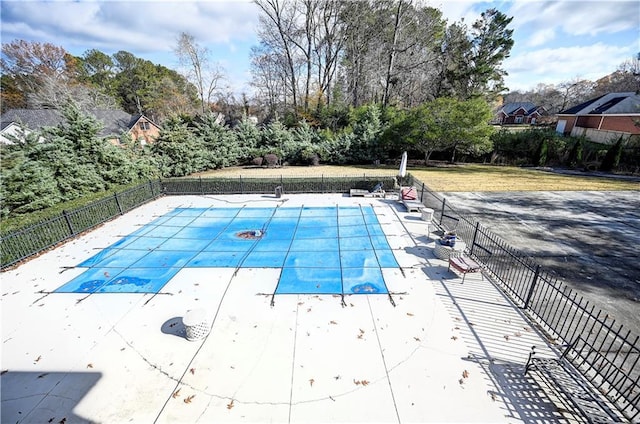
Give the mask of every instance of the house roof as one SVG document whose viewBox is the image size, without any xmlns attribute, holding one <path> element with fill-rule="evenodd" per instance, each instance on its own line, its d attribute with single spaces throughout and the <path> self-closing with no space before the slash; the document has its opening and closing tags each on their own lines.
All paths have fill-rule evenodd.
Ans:
<svg viewBox="0 0 640 424">
<path fill-rule="evenodd" d="M 531 102 L 512 102 L 503 104 L 497 112 L 502 112 L 509 116 L 521 108 L 525 110 L 526 115 L 530 115 L 530 114 L 535 112 L 540 108 Z"/>
<path fill-rule="evenodd" d="M 617 93 L 609 93 L 595 98 L 560 112 L 558 114 L 569 115 L 586 115 L 593 114 L 597 115 L 606 114 L 640 114 L 640 95 L 633 92 L 619 92 Z"/>
<path fill-rule="evenodd" d="M 48 127 L 55 126 L 62 122 L 63 118 L 60 111 L 52 109 L 12 109 L 2 114 L 1 119 L 3 129 L 12 122 L 18 123 L 32 130 L 39 130 L 44 127 Z M 127 131 L 131 129 L 131 125 L 135 124 L 141 115 L 132 115 L 120 110 L 103 110 L 91 110 L 87 112 L 93 116 L 104 126 L 98 135 L 101 137 L 105 137 L 113 135 L 118 135 L 123 131 Z"/>
</svg>

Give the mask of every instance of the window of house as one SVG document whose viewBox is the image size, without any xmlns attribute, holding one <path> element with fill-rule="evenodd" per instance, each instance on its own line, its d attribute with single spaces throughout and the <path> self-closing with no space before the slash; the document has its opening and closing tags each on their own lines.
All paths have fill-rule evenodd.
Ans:
<svg viewBox="0 0 640 424">
<path fill-rule="evenodd" d="M 144 131 L 148 130 L 150 129 L 150 125 L 149 122 L 143 121 L 142 120 L 139 124 L 139 128 Z"/>
<path fill-rule="evenodd" d="M 515 123 L 518 124 L 524 123 L 523 122 L 523 116 L 521 115 L 519 115 L 515 117 Z"/>
</svg>

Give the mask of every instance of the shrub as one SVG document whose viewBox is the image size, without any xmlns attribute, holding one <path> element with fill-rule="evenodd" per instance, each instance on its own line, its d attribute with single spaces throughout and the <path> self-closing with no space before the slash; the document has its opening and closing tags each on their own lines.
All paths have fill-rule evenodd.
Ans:
<svg viewBox="0 0 640 424">
<path fill-rule="evenodd" d="M 600 166 L 600 171 L 609 172 L 616 170 L 618 167 L 620 162 L 622 151 L 622 137 L 620 137 L 615 144 L 612 145 L 607 151 Z"/>
<path fill-rule="evenodd" d="M 274 167 L 278 166 L 279 162 L 279 159 L 277 155 L 273 154 L 268 154 L 264 156 L 264 160 L 267 164 L 268 167 Z"/>
</svg>

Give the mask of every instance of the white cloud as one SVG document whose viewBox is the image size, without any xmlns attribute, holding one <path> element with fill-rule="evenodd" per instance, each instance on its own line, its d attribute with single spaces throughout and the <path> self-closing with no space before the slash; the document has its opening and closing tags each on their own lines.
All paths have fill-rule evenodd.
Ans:
<svg viewBox="0 0 640 424">
<path fill-rule="evenodd" d="M 71 49 L 75 45 L 111 51 L 124 50 L 139 53 L 170 51 L 180 32 L 189 32 L 200 44 L 225 44 L 237 40 L 254 39 L 254 28 L 258 13 L 256 6 L 248 1 L 229 1 L 225 2 L 199 1 L 138 1 L 134 2 L 114 1 L 88 2 L 21 2 L 4 0 L 2 5 L 3 19 L 2 38 L 28 38 L 37 41 L 45 41 Z"/>
<path fill-rule="evenodd" d="M 565 35 L 586 35 L 595 36 L 601 34 L 607 34 L 632 29 L 637 30 L 640 25 L 640 7 L 637 1 L 566 1 L 514 1 L 504 13 L 514 17 L 513 25 L 517 30 L 526 26 L 532 31 L 555 29 L 561 29 Z"/>
<path fill-rule="evenodd" d="M 550 42 L 555 38 L 556 34 L 555 30 L 552 28 L 548 28 L 537 31 L 527 38 L 526 45 L 533 47 L 540 46 L 546 44 Z"/>
<path fill-rule="evenodd" d="M 616 66 L 629 58 L 633 51 L 632 46 L 615 46 L 602 43 L 597 43 L 591 45 L 555 48 L 546 48 L 522 53 L 505 61 L 504 68 L 508 70 L 509 74 L 505 79 L 507 85 L 511 90 L 531 88 L 540 83 L 551 83 L 556 84 L 577 77 L 593 80 L 598 79 L 614 71 Z"/>
</svg>

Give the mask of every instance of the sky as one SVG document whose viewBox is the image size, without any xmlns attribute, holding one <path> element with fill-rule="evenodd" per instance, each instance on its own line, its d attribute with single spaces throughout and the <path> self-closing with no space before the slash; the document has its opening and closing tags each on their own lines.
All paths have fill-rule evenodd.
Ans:
<svg viewBox="0 0 640 424">
<path fill-rule="evenodd" d="M 249 0 L 217 0 L 183 1 L 145 0 L 130 1 L 112 0 L 0 0 L 1 26 L 0 33 L 2 44 L 18 39 L 40 43 L 47 42 L 62 47 L 73 55 L 80 56 L 89 49 L 96 49 L 108 54 L 123 50 L 166 67 L 179 70 L 177 58 L 173 51 L 180 33 L 185 32 L 193 36 L 197 43 L 208 48 L 227 76 L 226 84 L 233 93 L 250 93 L 250 48 L 257 45 L 258 7 Z M 578 78 L 596 80 L 614 71 L 626 60 L 634 60 L 640 52 L 640 0 L 632 1 L 565 0 L 561 1 L 523 0 L 499 1 L 436 0 L 412 0 L 440 9 L 449 23 L 463 21 L 470 26 L 486 9 L 495 8 L 513 18 L 509 28 L 513 29 L 514 48 L 502 65 L 509 75 L 504 80 L 511 91 L 533 89 L 538 84 L 557 84 Z"/>
</svg>

